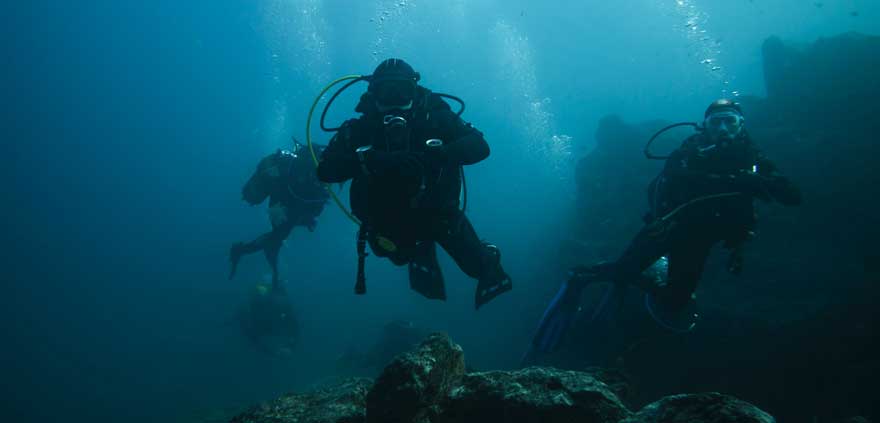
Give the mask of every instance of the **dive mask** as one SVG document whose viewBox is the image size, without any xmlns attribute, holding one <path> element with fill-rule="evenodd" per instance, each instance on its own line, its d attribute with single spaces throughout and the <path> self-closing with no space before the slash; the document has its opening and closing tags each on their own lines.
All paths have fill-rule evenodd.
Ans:
<svg viewBox="0 0 880 423">
<path fill-rule="evenodd" d="M 385 80 L 371 84 L 370 90 L 376 102 L 376 106 L 382 111 L 386 111 L 394 109 L 409 110 L 412 106 L 416 92 L 416 83 L 411 80 Z"/>
<path fill-rule="evenodd" d="M 721 139 L 732 140 L 738 137 L 741 133 L 743 128 L 744 120 L 743 116 L 733 111 L 720 111 L 709 115 L 705 120 L 704 125 L 710 136 L 714 139 Z"/>
</svg>

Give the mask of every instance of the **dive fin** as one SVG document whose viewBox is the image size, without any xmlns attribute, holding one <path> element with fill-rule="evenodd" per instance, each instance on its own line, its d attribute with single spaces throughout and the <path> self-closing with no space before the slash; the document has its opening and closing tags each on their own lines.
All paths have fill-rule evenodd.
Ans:
<svg viewBox="0 0 880 423">
<path fill-rule="evenodd" d="M 553 352 L 559 345 L 564 335 L 568 331 L 576 316 L 579 307 L 581 295 L 586 284 L 579 283 L 568 280 L 563 283 L 545 311 L 540 321 L 528 350 L 522 361 L 522 365 L 530 365 L 542 354 Z"/>
<path fill-rule="evenodd" d="M 430 299 L 446 300 L 444 279 L 437 259 L 436 250 L 436 244 L 433 242 L 421 242 L 416 245 L 415 255 L 413 259 L 408 265 L 409 277 L 411 289 Z"/>
<path fill-rule="evenodd" d="M 497 246 L 487 243 L 483 243 L 484 247 L 488 253 L 485 260 L 491 260 L 492 264 L 486 267 L 490 271 L 479 279 L 475 295 L 475 310 L 479 308 L 500 295 L 512 289 L 512 281 L 509 275 L 503 269 L 500 263 L 500 251 Z"/>
<path fill-rule="evenodd" d="M 493 281 L 479 280 L 475 296 L 475 309 L 479 309 L 479 308 L 498 296 L 512 289 L 512 280 L 507 274 L 503 274 L 500 279 Z"/>
</svg>

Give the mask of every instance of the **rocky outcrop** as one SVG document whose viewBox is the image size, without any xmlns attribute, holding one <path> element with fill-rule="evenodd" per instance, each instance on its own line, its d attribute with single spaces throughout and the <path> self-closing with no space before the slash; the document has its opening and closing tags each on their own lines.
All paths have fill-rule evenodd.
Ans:
<svg viewBox="0 0 880 423">
<path fill-rule="evenodd" d="M 255 407 L 233 419 L 232 423 L 361 423 L 373 422 L 394 423 L 564 423 L 573 422 L 618 423 L 654 422 L 661 423 L 693 422 L 722 423 L 730 422 L 761 423 L 774 421 L 767 414 L 744 402 L 721 394 L 706 394 L 669 397 L 652 404 L 635 414 L 628 409 L 614 391 L 627 392 L 629 388 L 620 375 L 613 371 L 593 370 L 589 372 L 560 370 L 555 368 L 535 367 L 512 371 L 492 371 L 466 374 L 462 349 L 445 335 L 436 334 L 430 336 L 415 349 L 396 357 L 374 384 L 368 379 L 356 379 L 311 393 L 288 395 Z"/>
<path fill-rule="evenodd" d="M 291 394 L 257 406 L 233 418 L 230 423 L 365 423 L 366 398 L 368 391 L 372 384 L 370 379 L 353 379 L 335 386 L 324 388 L 315 392 L 302 394 Z"/>
<path fill-rule="evenodd" d="M 753 405 L 729 396 L 716 393 L 706 393 L 702 394 L 670 396 L 648 405 L 629 419 L 620 423 L 775 423 L 775 419 Z"/>
<path fill-rule="evenodd" d="M 428 416 L 445 397 L 452 388 L 465 374 L 464 356 L 461 347 L 455 344 L 446 335 L 434 334 L 429 337 L 415 350 L 396 357 L 377 380 L 367 397 L 367 423 L 398 423 L 427 421 Z"/>
<path fill-rule="evenodd" d="M 584 372 L 567 371 L 550 368 L 533 367 L 512 372 L 498 371 L 467 375 L 450 394 L 437 421 L 441 423 L 523 422 L 562 423 L 579 421 L 590 422 L 616 422 L 631 414 L 607 385 Z"/>
</svg>

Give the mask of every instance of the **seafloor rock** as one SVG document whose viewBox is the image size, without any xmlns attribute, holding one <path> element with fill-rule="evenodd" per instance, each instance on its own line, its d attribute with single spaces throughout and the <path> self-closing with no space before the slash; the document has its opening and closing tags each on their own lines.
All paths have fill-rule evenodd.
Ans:
<svg viewBox="0 0 880 423">
<path fill-rule="evenodd" d="M 581 422 L 614 423 L 742 422 L 747 423 L 773 422 L 773 418 L 748 403 L 720 394 L 687 395 L 668 397 L 646 407 L 634 416 L 615 394 L 615 390 L 628 391 L 624 376 L 614 371 L 590 368 L 590 372 L 569 371 L 543 367 L 534 367 L 513 371 L 497 371 L 466 374 L 462 350 L 445 335 L 435 334 L 423 341 L 416 349 L 395 358 L 375 384 L 368 379 L 351 379 L 339 385 L 304 394 L 293 394 L 259 405 L 232 419 L 231 423 L 468 423 L 472 422 L 545 423 Z M 609 380 L 615 389 L 602 380 Z"/>
<path fill-rule="evenodd" d="M 324 388 L 311 393 L 286 395 L 275 400 L 256 406 L 232 419 L 230 423 L 363 423 L 365 419 L 365 410 L 367 393 L 373 381 L 363 378 L 358 378 L 344 382 L 336 386 Z"/>
<path fill-rule="evenodd" d="M 621 369 L 597 367 L 590 367 L 584 370 L 584 371 L 600 381 L 606 384 L 612 392 L 628 406 L 630 405 L 628 401 L 632 398 L 634 391 L 629 378 Z"/>
<path fill-rule="evenodd" d="M 680 395 L 670 396 L 648 405 L 630 418 L 620 423 L 775 423 L 774 418 L 751 404 L 732 397 L 718 393 L 704 393 L 702 394 Z"/>
<path fill-rule="evenodd" d="M 443 405 L 441 413 L 435 421 L 440 423 L 525 422 L 556 423 L 571 422 L 616 422 L 631 414 L 608 386 L 587 373 L 549 368 L 532 367 L 516 371 L 497 371 L 471 374 L 464 377 L 460 385 L 451 391 L 448 399 Z"/>
<path fill-rule="evenodd" d="M 445 334 L 434 334 L 428 337 L 416 350 L 397 356 L 379 377 L 367 396 L 367 421 L 378 423 L 412 422 L 423 421 L 442 400 L 453 386 L 465 373 L 465 365 L 462 349 Z"/>
</svg>

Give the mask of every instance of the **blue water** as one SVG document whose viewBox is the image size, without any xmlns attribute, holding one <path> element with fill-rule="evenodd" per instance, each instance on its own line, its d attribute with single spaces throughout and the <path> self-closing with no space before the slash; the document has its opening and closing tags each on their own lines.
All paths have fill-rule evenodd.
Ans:
<svg viewBox="0 0 880 423">
<path fill-rule="evenodd" d="M 479 368 L 513 368 L 557 282 L 546 278 L 540 264 L 557 252 L 555 242 L 567 231 L 561 221 L 571 213 L 573 163 L 591 148 L 596 124 L 603 115 L 617 112 L 631 121 L 693 119 L 715 97 L 763 93 L 760 45 L 771 34 L 802 43 L 848 31 L 880 34 L 880 4 L 873 1 L 573 1 L 416 1 L 221 0 L 180 2 L 156 1 L 11 2 L 2 6 L 3 86 L 3 269 L 7 269 L 0 303 L 3 422 L 185 421 L 207 409 L 239 406 L 324 382 L 333 375 L 333 360 L 349 345 L 367 345 L 387 321 L 400 317 L 448 333 L 467 350 L 469 364 Z M 226 281 L 226 252 L 231 242 L 251 238 L 267 228 L 265 211 L 240 202 L 240 188 L 260 157 L 304 135 L 306 112 L 318 90 L 338 75 L 369 73 L 385 57 L 404 57 L 421 72 L 425 86 L 466 99 L 466 117 L 485 133 L 494 152 L 487 161 L 468 169 L 471 217 L 480 235 L 500 245 L 517 288 L 476 313 L 472 307 L 474 283 L 442 257 L 450 298 L 446 303 L 430 302 L 409 291 L 404 272 L 376 259 L 368 261 L 369 295 L 352 295 L 355 268 L 354 227 L 335 207 L 326 209 L 314 234 L 297 229 L 282 252 L 282 271 L 301 316 L 303 342 L 292 361 L 270 360 L 250 348 L 230 321 L 252 284 L 266 279 L 267 267 L 259 255 L 245 258 L 236 281 Z M 352 115 L 355 93 L 342 97 L 328 118 L 334 123 Z"/>
</svg>

